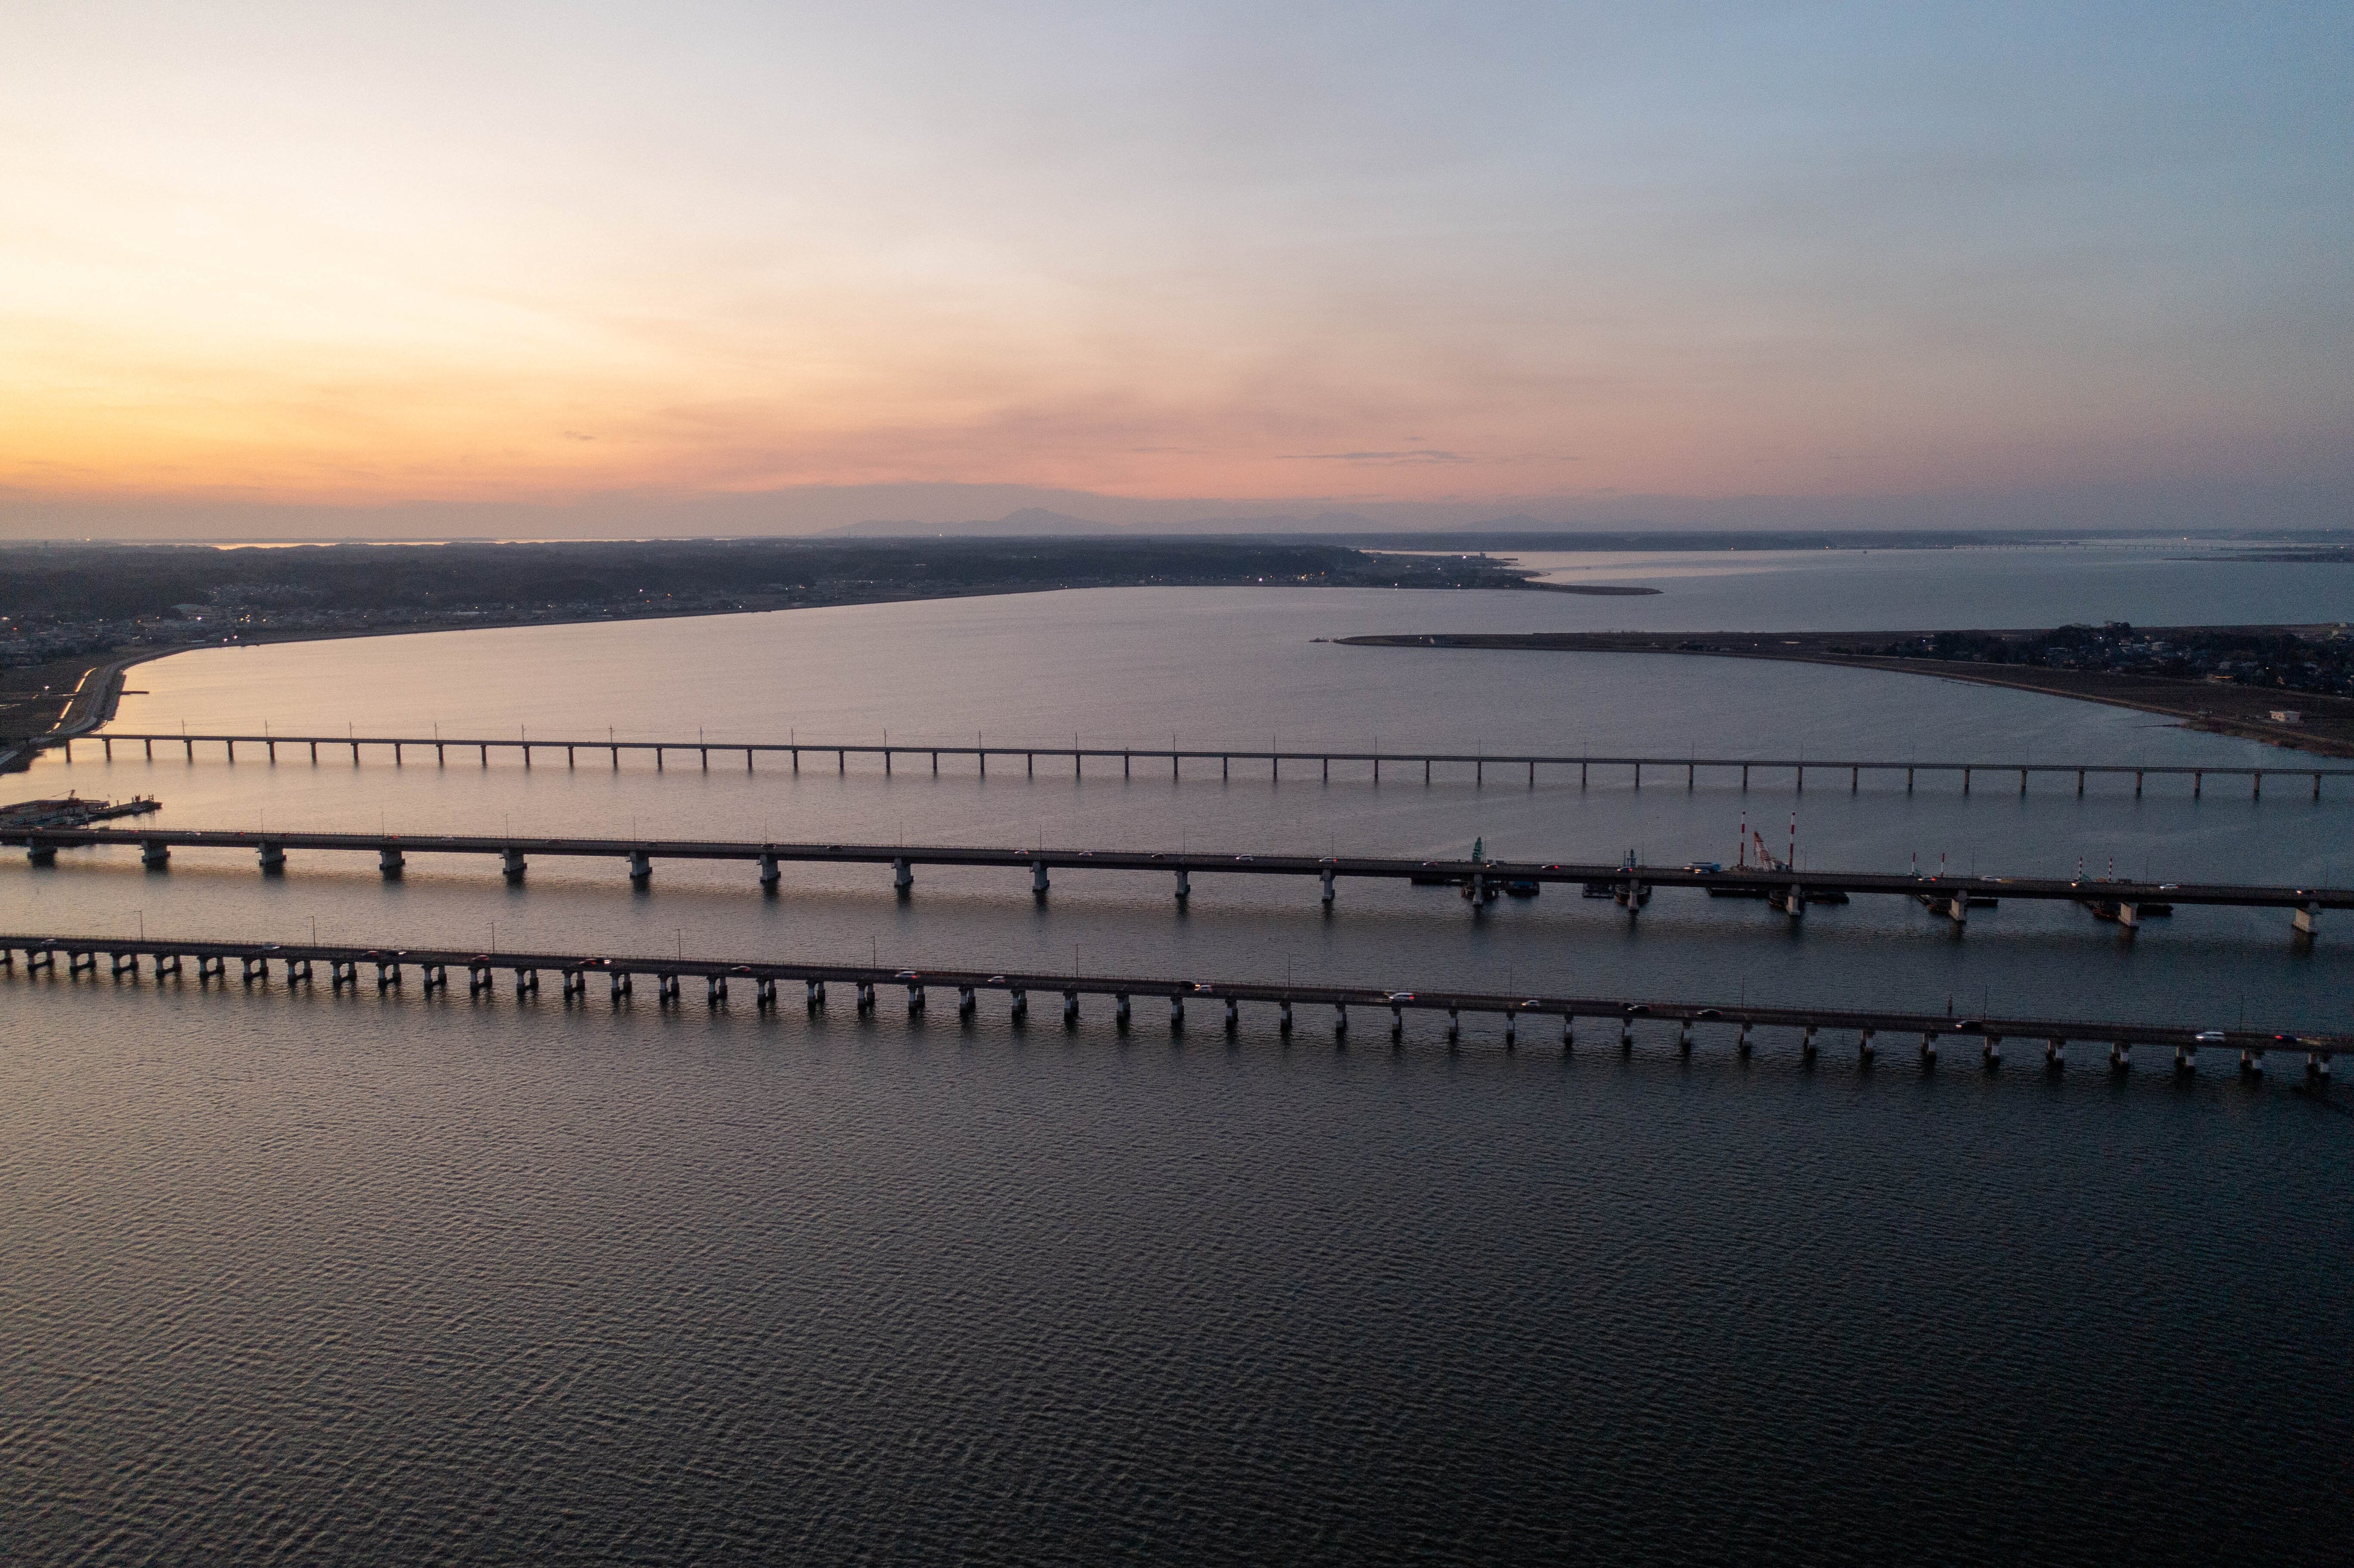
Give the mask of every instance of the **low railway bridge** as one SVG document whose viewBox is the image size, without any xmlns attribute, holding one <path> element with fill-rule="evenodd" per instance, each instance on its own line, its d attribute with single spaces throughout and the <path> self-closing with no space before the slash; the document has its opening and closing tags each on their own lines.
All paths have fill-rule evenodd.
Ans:
<svg viewBox="0 0 2354 1568">
<path fill-rule="evenodd" d="M 1166 1001 L 1171 1030 L 1185 1029 L 1188 1005 L 1222 1007 L 1225 1030 L 1238 1032 L 1244 1004 L 1274 1009 L 1278 1031 L 1289 1035 L 1297 1006 L 1329 1009 L 1335 1037 L 1346 1038 L 1352 1009 L 1377 1017 L 1386 1012 L 1392 1042 L 1403 1044 L 1405 1016 L 1443 1014 L 1448 1044 L 1459 1043 L 1463 1014 L 1495 1018 L 1509 1047 L 1523 1024 L 1557 1023 L 1563 1050 L 1573 1048 L 1582 1021 L 1631 1052 L 1639 1028 L 1654 1034 L 1672 1028 L 1676 1049 L 1690 1054 L 1697 1029 L 1727 1033 L 1744 1060 L 1760 1028 L 1796 1035 L 1802 1062 L 1814 1063 L 1824 1030 L 1852 1036 L 1859 1065 L 1873 1065 L 1882 1035 L 1914 1040 L 1921 1066 L 1934 1069 L 1943 1040 L 1976 1044 L 1986 1067 L 1999 1066 L 2005 1041 L 2041 1042 L 2046 1068 L 2062 1070 L 2070 1044 L 2107 1044 L 2112 1071 L 2130 1071 L 2136 1048 L 2170 1050 L 2177 1073 L 2195 1073 L 2200 1051 L 2238 1052 L 2243 1072 L 2260 1074 L 2268 1052 L 2302 1052 L 2309 1080 L 2327 1082 L 2334 1054 L 2354 1046 L 2354 1035 L 2200 1027 L 2197 1021 L 2171 1024 L 1996 1016 L 1968 1018 L 1832 1005 L 1791 1007 L 1683 1001 L 1112 976 L 540 951 L 511 951 L 14 933 L 0 935 L 0 967 L 72 980 L 88 977 L 136 981 L 144 961 L 158 980 L 185 980 L 191 961 L 199 983 L 227 982 L 231 963 L 243 985 L 313 983 L 322 966 L 336 991 L 370 977 L 380 993 L 402 987 L 412 971 L 427 993 L 451 987 L 452 971 L 464 975 L 470 997 L 494 993 L 500 974 L 511 974 L 517 997 L 536 997 L 542 974 L 558 976 L 565 1002 L 587 1001 L 592 982 L 601 979 L 614 1004 L 633 996 L 638 980 L 652 980 L 658 1003 L 683 1002 L 684 982 L 700 980 L 710 1008 L 729 1003 L 731 983 L 751 990 L 756 1009 L 778 1007 L 780 986 L 800 985 L 811 1012 L 825 1007 L 829 985 L 851 988 L 860 1014 L 875 1009 L 880 990 L 904 988 L 907 1012 L 923 1013 L 932 990 L 955 991 L 960 1021 L 971 1022 L 983 993 L 1004 997 L 1013 1022 L 1026 1022 L 1030 992 L 1060 997 L 1065 1025 L 1079 1025 L 1082 998 L 1109 999 L 1117 1029 L 1128 1031 L 1137 998 Z"/>
</svg>

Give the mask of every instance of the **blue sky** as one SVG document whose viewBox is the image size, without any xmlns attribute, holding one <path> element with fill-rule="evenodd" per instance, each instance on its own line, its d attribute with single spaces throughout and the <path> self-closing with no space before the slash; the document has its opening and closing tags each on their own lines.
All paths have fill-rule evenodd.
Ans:
<svg viewBox="0 0 2354 1568">
<path fill-rule="evenodd" d="M 1379 515 L 1804 515 L 2134 521 L 2160 495 L 2227 522 L 2339 520 L 2349 495 L 2351 7 L 2319 6 L 858 5 L 65 5 L 15 6 L 0 105 L 0 528 L 217 532 L 245 516 L 748 516 L 788 530 L 889 498 L 954 513 L 1002 496 L 1057 497 L 1065 508 L 1367 509 Z"/>
</svg>

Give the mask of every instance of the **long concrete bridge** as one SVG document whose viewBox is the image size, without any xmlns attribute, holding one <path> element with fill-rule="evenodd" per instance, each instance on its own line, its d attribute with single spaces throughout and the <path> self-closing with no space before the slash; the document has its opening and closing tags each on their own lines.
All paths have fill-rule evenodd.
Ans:
<svg viewBox="0 0 2354 1568">
<path fill-rule="evenodd" d="M 1476 911 L 1493 892 L 1572 884 L 1638 914 L 1658 888 L 1694 889 L 1712 895 L 1759 899 L 1793 919 L 1811 906 L 1864 895 L 1911 898 L 1959 925 L 1976 909 L 2011 899 L 2089 904 L 2130 929 L 2153 907 L 2180 905 L 2287 910 L 2299 935 L 2312 937 L 2323 911 L 2354 909 L 2354 888 L 1906 874 L 1829 870 L 1748 869 L 1697 863 L 1682 867 L 1611 863 L 1094 849 L 458 835 L 81 827 L 0 830 L 0 844 L 23 845 L 35 864 L 53 864 L 60 849 L 101 847 L 137 848 L 150 869 L 166 869 L 175 849 L 251 852 L 264 874 L 283 873 L 290 852 L 375 854 L 381 873 L 395 876 L 418 854 L 495 857 L 508 880 L 521 882 L 533 857 L 598 859 L 623 863 L 635 884 L 651 880 L 655 861 L 726 861 L 757 865 L 763 888 L 777 888 L 785 864 L 889 864 L 897 892 L 911 894 L 917 866 L 981 867 L 1027 870 L 1034 895 L 1044 897 L 1056 872 L 1153 872 L 1172 876 L 1176 898 L 1189 899 L 1195 874 L 1314 878 L 1328 906 L 1341 878 L 1443 884 L 1466 890 Z"/>
<path fill-rule="evenodd" d="M 2084 795 L 2088 779 L 2132 779 L 2137 798 L 2151 778 L 2186 783 L 2196 799 L 2211 779 L 2243 784 L 2259 800 L 2266 779 L 2309 783 L 2310 800 L 2322 800 L 2324 779 L 2354 779 L 2354 768 L 2273 768 L 1985 760 L 1790 758 L 1311 749 L 1154 748 L 816 742 L 739 742 L 416 736 L 109 732 L 55 743 L 69 763 L 76 747 L 98 746 L 110 760 L 120 745 L 152 759 L 158 747 L 194 761 L 200 747 L 234 761 L 239 754 L 276 763 L 281 750 L 313 763 L 345 756 L 356 766 L 365 754 L 400 766 L 413 758 L 447 767 L 452 755 L 487 768 L 494 755 L 531 768 L 536 758 L 577 768 L 582 757 L 606 757 L 615 771 L 625 755 L 650 759 L 662 771 L 673 758 L 709 771 L 715 756 L 726 767 L 739 758 L 748 773 L 761 757 L 796 772 L 831 758 L 844 775 L 851 758 L 880 762 L 883 773 L 926 765 L 937 776 L 943 759 L 974 764 L 979 777 L 1017 764 L 1032 778 L 1042 759 L 1084 779 L 1091 764 L 1102 774 L 1132 779 L 1138 767 L 1168 768 L 1172 779 L 1199 775 L 1214 763 L 1222 780 L 1234 779 L 1237 766 L 1278 782 L 1288 777 L 1331 781 L 1333 768 L 1381 783 L 1385 767 L 1395 779 L 1486 784 L 1490 770 L 1504 781 L 1590 783 L 1596 769 L 1641 787 L 1647 778 L 1695 789 L 1702 777 L 1805 789 L 1809 771 L 1859 790 L 1866 776 L 1891 781 L 1901 773 L 1909 792 L 1921 778 L 1957 783 L 1965 795 L 1981 779 L 1999 787 L 2015 778 L 2018 793 L 2026 794 L 2031 778 L 2058 779 Z"/>
<path fill-rule="evenodd" d="M 1882 1034 L 1915 1040 L 1922 1067 L 1934 1067 L 1943 1039 L 1978 1044 L 1985 1066 L 1997 1066 L 2005 1040 L 2041 1042 L 2047 1069 L 2062 1069 L 2070 1043 L 2106 1044 L 2112 1070 L 2129 1071 L 2135 1047 L 2171 1049 L 2177 1072 L 2193 1073 L 2200 1049 L 2238 1050 L 2243 1072 L 2258 1073 L 2268 1051 L 2302 1051 L 2309 1080 L 2327 1081 L 2334 1054 L 2354 1047 L 2354 1035 L 2152 1023 L 1997 1016 L 1968 1018 L 1885 1010 L 1363 987 L 740 960 L 726 959 L 210 940 L 0 934 L 0 968 L 13 969 L 22 954 L 27 973 L 56 976 L 58 959 L 66 960 L 65 980 L 97 979 L 101 957 L 111 980 L 137 980 L 143 959 L 163 979 L 186 980 L 185 963 L 194 960 L 198 982 L 227 981 L 233 962 L 244 985 L 267 984 L 276 971 L 289 986 L 315 982 L 314 966 L 326 966 L 334 989 L 359 985 L 367 969 L 378 992 L 400 987 L 413 969 L 426 992 L 450 988 L 452 970 L 465 975 L 470 997 L 493 993 L 501 972 L 510 973 L 517 997 L 535 996 L 544 973 L 560 977 L 564 1001 L 587 1001 L 592 980 L 602 978 L 613 1003 L 633 995 L 637 980 L 652 979 L 659 1003 L 682 1002 L 684 981 L 701 980 L 706 1004 L 716 1009 L 729 1001 L 731 981 L 751 990 L 756 1009 L 775 1008 L 780 986 L 800 984 L 811 1012 L 826 1006 L 828 985 L 852 987 L 859 1013 L 872 1011 L 883 988 L 904 988 L 908 1014 L 923 1013 L 931 990 L 956 991 L 960 1020 L 971 1022 L 982 992 L 1004 996 L 1014 1022 L 1026 1022 L 1030 991 L 1061 997 L 1066 1026 L 1079 1024 L 1081 998 L 1110 998 L 1116 1028 L 1129 1030 L 1136 999 L 1165 1000 L 1172 1031 L 1185 1028 L 1187 1004 L 1222 1007 L 1225 1030 L 1238 1032 L 1243 1003 L 1274 1008 L 1278 1031 L 1290 1034 L 1297 1005 L 1330 1009 L 1335 1037 L 1346 1037 L 1352 1009 L 1388 1019 L 1391 1039 L 1402 1043 L 1406 1015 L 1444 1014 L 1448 1044 L 1459 1042 L 1462 1014 L 1493 1017 L 1511 1047 L 1523 1022 L 1557 1022 L 1563 1050 L 1573 1047 L 1580 1020 L 1590 1022 L 1631 1051 L 1638 1030 L 1672 1034 L 1678 1051 L 1691 1053 L 1696 1029 L 1728 1034 L 1744 1060 L 1759 1028 L 1796 1033 L 1802 1060 L 1813 1064 L 1823 1030 L 1852 1035 L 1860 1065 L 1873 1064 Z"/>
</svg>

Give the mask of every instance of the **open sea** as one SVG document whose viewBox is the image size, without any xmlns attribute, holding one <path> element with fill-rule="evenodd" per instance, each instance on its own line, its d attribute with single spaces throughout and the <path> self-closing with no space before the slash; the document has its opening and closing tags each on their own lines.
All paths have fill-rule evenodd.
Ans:
<svg viewBox="0 0 2354 1568">
<path fill-rule="evenodd" d="M 1060 1015 L 830 1011 L 522 998 L 0 975 L 0 1563 L 2347 1562 L 2354 1550 L 2354 1093 L 2307 1088 L 2288 1054 L 2253 1082 L 2213 1051 L 2186 1082 L 2151 1054 L 2120 1077 L 2084 1047 L 2054 1076 L 2026 1041 L 1991 1075 L 1953 1041 L 1934 1073 L 1889 1039 L 1872 1069 L 1830 1035 L 1816 1065 L 1771 1032 L 1744 1064 L 1729 1036 L 1556 1039 L 1471 1018 L 1454 1050 L 1433 1022 L 1336 1038 L 1312 1008 L 1287 1038 L 1272 1020 Z M 1688 658 L 1338 647 L 1359 632 L 2338 621 L 2354 618 L 2354 566 L 2207 562 L 2152 547 L 1526 557 L 1563 579 L 1656 586 L 1653 599 L 1293 588 L 1121 589 L 201 651 L 136 667 L 113 729 L 929 744 L 1159 745 L 2296 767 L 2301 757 L 2126 710 L 1887 673 Z M 1329 914 L 1311 882 L 1199 877 L 1182 908 L 1157 874 L 1061 874 L 1042 904 L 1018 872 L 921 870 L 905 900 L 882 867 L 796 868 L 765 898 L 746 866 L 663 863 L 634 890 L 617 865 L 542 860 L 514 887 L 491 864 L 418 857 L 391 883 L 366 859 L 177 852 L 167 872 L 108 849 L 0 861 L 0 929 L 699 954 L 1917 1008 L 2327 1030 L 2354 1028 L 2354 918 L 2296 942 L 2284 914 L 2186 909 L 2130 937 L 2075 908 L 2005 903 L 1958 931 L 1910 904 L 1864 899 L 1790 922 L 1754 904 L 1662 891 L 1641 916 L 1559 890 L 1473 912 L 1448 889 L 1343 884 Z M 901 766 L 578 759 L 142 757 L 84 745 L 0 781 L 0 797 L 158 795 L 165 825 L 1210 849 L 1729 862 L 1744 825 L 1813 867 L 2354 883 L 2354 779 L 2244 790 L 2182 782 L 1924 781 L 1649 777 L 1286 773 Z"/>
</svg>

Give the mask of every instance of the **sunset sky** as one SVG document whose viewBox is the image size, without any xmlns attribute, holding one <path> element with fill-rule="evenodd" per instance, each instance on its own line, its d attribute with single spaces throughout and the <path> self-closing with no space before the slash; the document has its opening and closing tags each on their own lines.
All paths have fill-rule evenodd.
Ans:
<svg viewBox="0 0 2354 1568">
<path fill-rule="evenodd" d="M 2031 498 L 2129 525 L 2150 495 L 2196 495 L 2221 524 L 2346 521 L 2354 489 L 2354 6 L 2164 5 L 947 4 L 69 4 L 18 0 L 0 55 L 0 529 L 9 534 L 318 532 L 423 515 L 558 530 L 716 516 L 790 531 L 875 516 L 979 515 L 1033 499 L 1087 514 L 1354 508 L 1408 520 L 1512 512 L 1570 519 L 1826 515 L 2031 521 Z"/>
</svg>

